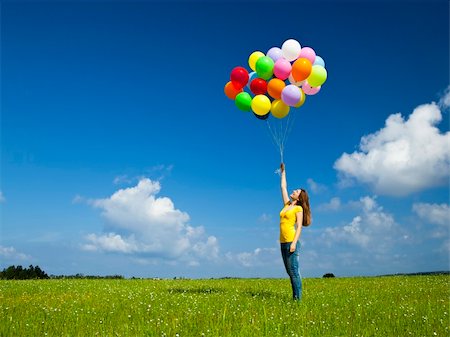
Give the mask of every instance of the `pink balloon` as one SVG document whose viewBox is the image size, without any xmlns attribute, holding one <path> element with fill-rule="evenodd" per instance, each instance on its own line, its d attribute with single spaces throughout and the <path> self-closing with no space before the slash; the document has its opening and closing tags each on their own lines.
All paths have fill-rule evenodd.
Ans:
<svg viewBox="0 0 450 337">
<path fill-rule="evenodd" d="M 314 50 L 312 48 L 308 47 L 303 47 L 300 52 L 300 54 L 299 58 L 305 58 L 309 60 L 313 65 L 316 57 L 316 54 Z"/>
<path fill-rule="evenodd" d="M 316 87 L 312 87 L 305 81 L 306 82 L 302 85 L 302 89 L 305 94 L 310 95 L 314 95 L 318 93 L 320 91 L 321 87 L 321 86 Z"/>
<path fill-rule="evenodd" d="M 282 80 L 286 80 L 289 76 L 291 72 L 292 66 L 290 62 L 283 58 L 280 58 L 275 62 L 273 71 L 275 76 L 280 79 Z"/>
</svg>

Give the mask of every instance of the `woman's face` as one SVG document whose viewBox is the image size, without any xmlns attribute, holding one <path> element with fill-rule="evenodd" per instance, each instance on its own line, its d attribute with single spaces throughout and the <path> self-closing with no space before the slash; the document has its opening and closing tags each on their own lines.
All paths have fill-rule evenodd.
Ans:
<svg viewBox="0 0 450 337">
<path fill-rule="evenodd" d="M 298 190 L 295 190 L 291 193 L 290 198 L 293 200 L 298 200 L 301 192 L 303 190 L 299 189 L 296 189 Z"/>
</svg>

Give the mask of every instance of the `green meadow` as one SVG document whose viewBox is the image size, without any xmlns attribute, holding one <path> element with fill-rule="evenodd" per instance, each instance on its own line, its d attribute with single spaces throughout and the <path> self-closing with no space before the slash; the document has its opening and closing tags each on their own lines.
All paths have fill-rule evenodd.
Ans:
<svg viewBox="0 0 450 337">
<path fill-rule="evenodd" d="M 353 278 L 313 279 L 303 279 L 303 302 L 292 303 L 289 279 L 222 279 L 200 280 L 89 280 L 65 279 L 12 281 L 0 280 L 0 336 L 10 337 L 17 336 L 179 336 L 320 336 L 449 336 L 449 315 L 450 275 L 437 275 L 433 276 L 396 276 Z"/>
</svg>

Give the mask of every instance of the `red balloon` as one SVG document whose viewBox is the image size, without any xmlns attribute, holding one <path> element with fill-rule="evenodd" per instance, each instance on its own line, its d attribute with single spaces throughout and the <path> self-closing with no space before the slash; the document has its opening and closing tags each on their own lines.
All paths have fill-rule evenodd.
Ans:
<svg viewBox="0 0 450 337">
<path fill-rule="evenodd" d="M 256 78 L 251 81 L 250 86 L 251 91 L 256 95 L 262 95 L 266 93 L 267 91 L 267 82 L 261 78 Z"/>
<path fill-rule="evenodd" d="M 241 89 L 248 83 L 249 77 L 248 71 L 245 68 L 241 67 L 235 67 L 231 72 L 231 74 L 230 79 L 233 85 L 236 89 Z"/>
</svg>

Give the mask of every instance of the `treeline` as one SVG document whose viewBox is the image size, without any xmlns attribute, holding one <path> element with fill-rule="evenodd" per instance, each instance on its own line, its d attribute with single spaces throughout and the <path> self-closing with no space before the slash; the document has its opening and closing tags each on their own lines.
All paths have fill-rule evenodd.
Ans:
<svg viewBox="0 0 450 337">
<path fill-rule="evenodd" d="M 120 275 L 108 275 L 104 276 L 90 275 L 78 274 L 74 274 L 76 275 L 51 275 L 50 278 L 55 279 L 124 279 L 124 276 Z"/>
<path fill-rule="evenodd" d="M 390 274 L 380 275 L 383 276 L 424 276 L 443 275 L 450 275 L 450 271 L 433 271 L 431 272 L 425 272 L 407 273 L 402 273 Z"/>
<path fill-rule="evenodd" d="M 49 279 L 49 277 L 39 266 L 35 266 L 31 265 L 27 268 L 23 268 L 22 266 L 14 266 L 14 265 L 4 269 L 0 273 L 0 279 L 16 280 L 33 279 Z"/>
<path fill-rule="evenodd" d="M 120 275 L 116 275 L 102 276 L 77 274 L 73 275 L 47 275 L 39 266 L 35 266 L 31 265 L 27 268 L 20 266 L 14 266 L 14 265 L 4 269 L 0 273 L 0 279 L 13 280 L 41 279 L 124 279 L 124 277 Z"/>
</svg>

